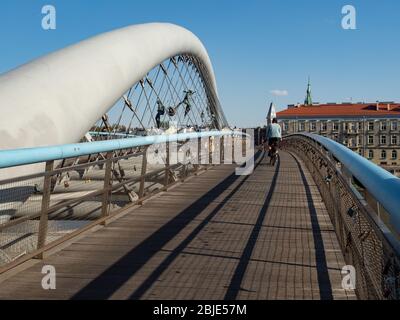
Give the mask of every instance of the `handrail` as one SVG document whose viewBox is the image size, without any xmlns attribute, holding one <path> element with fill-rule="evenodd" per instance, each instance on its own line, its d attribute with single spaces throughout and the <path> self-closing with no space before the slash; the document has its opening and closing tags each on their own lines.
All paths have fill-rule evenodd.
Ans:
<svg viewBox="0 0 400 320">
<path fill-rule="evenodd" d="M 238 135 L 242 136 L 243 132 L 227 130 L 225 131 L 209 131 L 184 133 L 165 135 L 158 135 L 121 139 L 70 144 L 43 147 L 6 150 L 0 151 L 0 169 L 49 161 L 69 158 L 73 158 L 87 155 L 107 152 L 144 146 L 169 142 L 173 142 L 182 141 L 200 138 L 233 135 Z"/>
<path fill-rule="evenodd" d="M 340 161 L 343 165 L 374 197 L 386 210 L 390 216 L 391 222 L 398 232 L 400 232 L 400 179 L 396 177 L 389 172 L 349 149 L 343 145 L 328 138 L 310 133 L 300 133 L 289 135 L 286 137 L 297 136 L 302 136 L 307 137 L 317 142 L 328 150 L 336 158 Z"/>
</svg>

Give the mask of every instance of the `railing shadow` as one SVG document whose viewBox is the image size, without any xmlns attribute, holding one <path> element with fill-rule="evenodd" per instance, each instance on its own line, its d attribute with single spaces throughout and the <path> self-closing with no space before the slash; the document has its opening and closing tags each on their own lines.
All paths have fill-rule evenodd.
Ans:
<svg viewBox="0 0 400 320">
<path fill-rule="evenodd" d="M 265 219 L 272 196 L 277 182 L 280 166 L 281 161 L 278 159 L 276 166 L 274 175 L 271 184 L 270 188 L 266 197 L 263 205 L 257 218 L 257 220 L 251 233 L 248 241 L 242 253 L 242 255 L 239 259 L 239 262 L 234 272 L 233 276 L 229 285 L 224 300 L 235 300 L 242 289 L 241 286 L 244 277 L 253 252 L 257 242 L 260 233 L 262 228 L 262 224 Z"/>
<path fill-rule="evenodd" d="M 318 221 L 317 212 L 314 203 L 311 191 L 310 186 L 305 176 L 304 171 L 299 161 L 293 154 L 289 153 L 295 160 L 300 172 L 301 176 L 306 192 L 307 201 L 310 214 L 312 228 L 313 232 L 315 255 L 317 271 L 317 275 L 321 300 L 333 300 L 333 296 L 331 284 L 328 269 L 325 250 L 320 226 Z"/>
</svg>

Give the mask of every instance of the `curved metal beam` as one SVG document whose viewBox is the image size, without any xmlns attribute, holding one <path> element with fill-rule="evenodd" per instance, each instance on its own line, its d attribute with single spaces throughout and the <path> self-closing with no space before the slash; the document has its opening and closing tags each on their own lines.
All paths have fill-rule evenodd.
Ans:
<svg viewBox="0 0 400 320">
<path fill-rule="evenodd" d="M 161 23 L 153 23 L 126 27 L 99 35 L 40 58 L 0 76 L 0 149 L 11 149 L 62 144 L 77 142 L 103 114 L 107 112 L 129 88 L 140 80 L 151 70 L 166 59 L 181 54 L 188 54 L 196 57 L 201 63 L 201 73 L 206 80 L 214 100 L 218 102 L 216 82 L 213 69 L 208 54 L 200 41 L 193 33 L 176 25 Z M 223 115 L 218 103 L 215 110 Z"/>
</svg>

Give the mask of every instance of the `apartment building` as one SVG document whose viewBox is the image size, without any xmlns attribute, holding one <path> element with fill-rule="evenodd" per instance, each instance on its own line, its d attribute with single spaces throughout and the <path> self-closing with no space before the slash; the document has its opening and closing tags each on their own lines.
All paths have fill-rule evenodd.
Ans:
<svg viewBox="0 0 400 320">
<path fill-rule="evenodd" d="M 277 113 L 277 118 L 282 127 L 283 135 L 300 132 L 309 132 L 328 137 L 344 145 L 394 174 L 400 177 L 400 104 L 392 102 L 360 103 L 328 103 L 324 104 L 312 103 L 310 87 L 307 88 L 307 96 L 304 104 L 289 105 L 287 109 Z"/>
</svg>

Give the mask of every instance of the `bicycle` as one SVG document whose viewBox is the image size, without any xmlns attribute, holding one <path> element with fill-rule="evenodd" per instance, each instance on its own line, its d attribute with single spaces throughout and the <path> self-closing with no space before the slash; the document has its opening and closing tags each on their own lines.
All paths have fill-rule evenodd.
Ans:
<svg viewBox="0 0 400 320">
<path fill-rule="evenodd" d="M 270 145 L 269 150 L 270 164 L 271 166 L 275 166 L 276 160 L 277 162 L 278 154 L 278 144 L 279 143 L 275 142 Z"/>
</svg>

